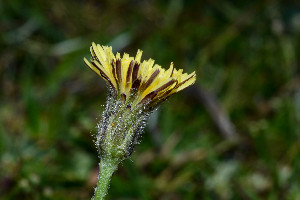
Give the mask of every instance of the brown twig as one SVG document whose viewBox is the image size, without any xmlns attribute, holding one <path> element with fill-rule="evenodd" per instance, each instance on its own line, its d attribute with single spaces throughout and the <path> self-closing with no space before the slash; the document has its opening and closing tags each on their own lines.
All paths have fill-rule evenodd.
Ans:
<svg viewBox="0 0 300 200">
<path fill-rule="evenodd" d="M 227 114 L 222 109 L 218 102 L 213 94 L 207 91 L 200 87 L 195 85 L 189 88 L 188 88 L 187 92 L 189 92 L 198 102 L 204 106 L 214 123 L 220 133 L 224 138 L 232 140 L 237 138 L 237 134 L 235 130 L 234 126 Z"/>
</svg>

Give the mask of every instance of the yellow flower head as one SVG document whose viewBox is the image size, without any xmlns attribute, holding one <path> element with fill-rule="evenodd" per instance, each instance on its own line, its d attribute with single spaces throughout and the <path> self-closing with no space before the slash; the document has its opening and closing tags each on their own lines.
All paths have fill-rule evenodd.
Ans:
<svg viewBox="0 0 300 200">
<path fill-rule="evenodd" d="M 130 57 L 126 52 L 121 59 L 120 52 L 115 55 L 112 52 L 112 47 L 102 46 L 98 44 L 92 43 L 90 50 L 92 58 L 89 62 L 85 57 L 84 60 L 87 66 L 88 66 L 106 81 L 116 93 L 118 97 L 131 106 L 135 106 L 144 103 L 152 107 L 156 107 L 161 102 L 168 98 L 170 95 L 182 90 L 195 82 L 196 78 L 195 72 L 190 74 L 184 73 L 182 69 L 176 70 L 172 62 L 168 70 L 163 69 L 160 65 L 154 64 L 154 60 L 150 59 L 141 62 L 142 51 L 138 50 L 136 57 Z"/>
</svg>

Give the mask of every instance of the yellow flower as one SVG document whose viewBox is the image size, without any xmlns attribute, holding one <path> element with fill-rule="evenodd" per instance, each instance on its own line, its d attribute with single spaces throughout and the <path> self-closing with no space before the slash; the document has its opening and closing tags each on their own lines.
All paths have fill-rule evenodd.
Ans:
<svg viewBox="0 0 300 200">
<path fill-rule="evenodd" d="M 170 68 L 166 70 L 154 63 L 154 60 L 150 59 L 141 62 L 142 51 L 138 50 L 137 54 L 134 58 L 125 53 L 121 59 L 120 52 L 115 55 L 112 52 L 112 47 L 102 46 L 98 44 L 92 43 L 90 50 L 92 57 L 90 61 L 84 58 L 86 64 L 110 85 L 109 95 L 103 112 L 101 121 L 97 124 L 98 132 L 95 143 L 98 149 L 99 155 L 101 160 L 99 165 L 100 171 L 97 188 L 93 199 L 103 199 L 107 190 L 109 180 L 112 174 L 117 168 L 118 164 L 130 156 L 133 151 L 135 145 L 139 143 L 139 138 L 146 124 L 146 122 L 152 110 L 171 95 L 178 92 L 191 85 L 195 82 L 196 78 L 195 72 L 190 74 L 184 73 L 182 69 L 176 70 L 172 62 Z"/>
<path fill-rule="evenodd" d="M 195 82 L 196 78 L 195 72 L 190 74 L 184 73 L 182 69 L 176 70 L 172 62 L 168 70 L 163 69 L 160 65 L 154 64 L 154 60 L 150 59 L 141 62 L 142 51 L 138 50 L 136 57 L 130 57 L 126 52 L 121 59 L 120 52 L 115 55 L 112 52 L 112 47 L 102 46 L 98 44 L 92 43 L 90 50 L 92 58 L 89 62 L 85 57 L 84 59 L 85 63 L 111 86 L 116 93 L 118 97 L 122 99 L 131 106 L 135 106 L 141 103 L 145 103 L 153 108 L 166 99 L 171 95 L 178 92 L 191 85 Z"/>
</svg>

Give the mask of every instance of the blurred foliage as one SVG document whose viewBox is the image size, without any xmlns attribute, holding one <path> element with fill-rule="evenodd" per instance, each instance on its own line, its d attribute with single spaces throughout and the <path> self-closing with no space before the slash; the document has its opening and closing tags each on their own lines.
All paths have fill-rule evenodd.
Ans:
<svg viewBox="0 0 300 200">
<path fill-rule="evenodd" d="M 0 193 L 0 199 L 90 199 L 96 184 L 98 158 L 92 135 L 96 133 L 95 126 L 103 109 L 106 93 L 104 81 L 99 78 L 83 64 L 82 58 L 89 55 L 89 47 L 92 41 L 113 46 L 113 50 L 133 54 L 140 48 L 144 51 L 144 59 L 153 58 L 161 65 L 167 67 L 171 61 L 188 72 L 197 71 L 197 85 L 211 92 L 228 115 L 235 127 L 238 139 L 233 142 L 219 133 L 205 107 L 188 92 L 176 95 L 154 113 L 142 138 L 131 158 L 122 164 L 112 179 L 108 199 L 201 199 L 205 200 L 214 199 L 300 199 L 300 76 L 299 63 L 300 9 L 296 1 L 262 0 L 247 1 L 187 0 L 156 1 L 152 0 L 111 0 L 101 1 L 61 0 L 43 1 L 1 0 L 0 5 Z"/>
</svg>

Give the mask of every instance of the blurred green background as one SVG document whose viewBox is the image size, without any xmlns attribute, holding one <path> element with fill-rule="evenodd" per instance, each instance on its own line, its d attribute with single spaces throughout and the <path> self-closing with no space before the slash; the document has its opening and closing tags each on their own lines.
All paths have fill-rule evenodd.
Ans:
<svg viewBox="0 0 300 200">
<path fill-rule="evenodd" d="M 281 199 L 300 200 L 300 71 L 299 67 L 300 23 L 300 9 L 296 1 L 260 0 L 249 1 L 179 0 L 156 1 L 152 0 L 108 0 L 104 1 L 62 0 L 43 1 L 1 0 L 0 5 L 0 183 L 0 199 L 22 199 L 26 200 L 49 199 L 90 199 L 96 185 L 98 156 L 93 139 L 106 97 L 105 82 L 83 64 L 83 57 L 89 57 L 89 48 L 92 41 L 105 45 L 111 45 L 114 51 L 125 52 L 135 55 L 138 48 L 144 50 L 143 59 L 153 58 L 159 64 L 167 68 L 172 60 L 177 68 L 182 68 L 187 72 L 197 71 L 197 82 L 194 86 L 179 94 L 174 95 L 155 112 L 150 119 L 140 143 L 131 157 L 123 163 L 113 177 L 107 199 L 159 199 L 163 200 L 220 199 Z"/>
</svg>

